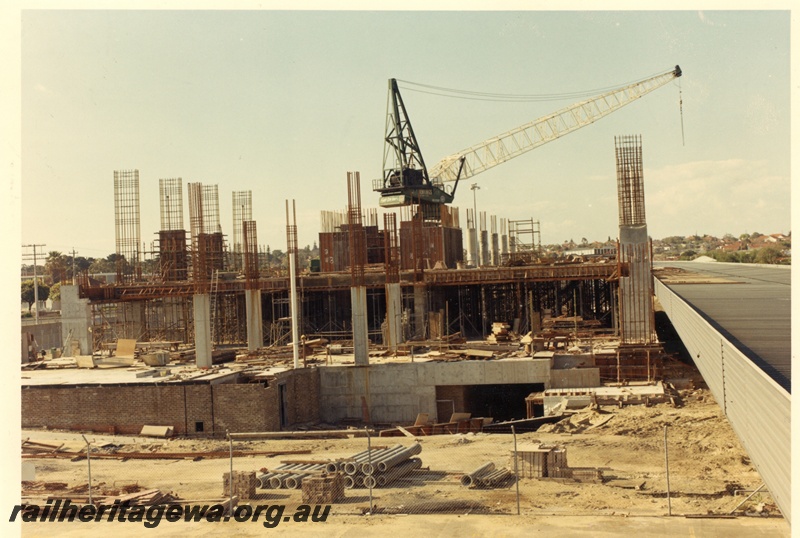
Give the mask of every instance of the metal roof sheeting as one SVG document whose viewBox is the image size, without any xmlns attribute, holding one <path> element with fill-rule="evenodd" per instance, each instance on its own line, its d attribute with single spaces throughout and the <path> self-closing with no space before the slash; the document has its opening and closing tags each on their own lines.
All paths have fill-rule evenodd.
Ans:
<svg viewBox="0 0 800 538">
<path fill-rule="evenodd" d="M 791 524 L 791 397 L 788 391 L 723 336 L 712 324 L 667 286 L 656 280 L 655 287 L 656 295 L 717 401 L 722 408 L 730 423 L 787 521 Z M 789 343 L 787 339 L 784 344 L 788 349 Z"/>
</svg>

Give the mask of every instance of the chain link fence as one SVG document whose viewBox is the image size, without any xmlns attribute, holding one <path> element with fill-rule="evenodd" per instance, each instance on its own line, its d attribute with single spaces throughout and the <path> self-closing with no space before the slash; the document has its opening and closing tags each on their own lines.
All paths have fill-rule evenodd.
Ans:
<svg viewBox="0 0 800 538">
<path fill-rule="evenodd" d="M 380 437 L 380 432 L 353 429 L 304 438 L 281 438 L 279 432 L 248 436 L 236 433 L 226 439 L 194 438 L 155 439 L 88 435 L 84 438 L 72 432 L 47 432 L 47 440 L 32 440 L 38 432 L 32 431 L 24 447 L 23 502 L 43 505 L 69 499 L 72 503 L 180 506 L 221 505 L 226 515 L 292 514 L 306 510 L 321 521 L 339 517 L 377 518 L 401 514 L 540 515 L 641 515 L 648 516 L 743 513 L 776 514 L 774 503 L 741 449 L 734 447 L 725 460 L 709 448 L 705 457 L 686 452 L 686 437 L 696 434 L 674 418 L 678 410 L 664 405 L 638 409 L 633 421 L 623 422 L 618 410 L 588 409 L 539 432 L 486 433 L 474 432 L 421 436 Z M 630 435 L 628 425 L 638 420 L 655 422 L 652 428 Z M 594 435 L 581 434 L 593 425 L 610 430 Z M 671 420 L 676 433 L 666 431 Z M 303 437 L 303 433 L 293 432 L 286 436 Z M 715 477 L 730 475 L 730 480 Z"/>
</svg>

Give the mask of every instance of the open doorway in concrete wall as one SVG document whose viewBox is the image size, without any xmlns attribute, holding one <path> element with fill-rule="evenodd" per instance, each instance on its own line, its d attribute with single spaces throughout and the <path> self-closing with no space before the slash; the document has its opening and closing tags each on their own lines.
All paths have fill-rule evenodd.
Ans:
<svg viewBox="0 0 800 538">
<path fill-rule="evenodd" d="M 544 383 L 527 383 L 523 384 L 454 385 L 444 385 L 436 386 L 437 415 L 437 422 L 447 422 L 453 413 L 471 413 L 472 417 L 490 417 L 497 421 L 501 421 L 527 418 L 527 409 L 525 399 L 532 393 L 545 391 Z"/>
</svg>

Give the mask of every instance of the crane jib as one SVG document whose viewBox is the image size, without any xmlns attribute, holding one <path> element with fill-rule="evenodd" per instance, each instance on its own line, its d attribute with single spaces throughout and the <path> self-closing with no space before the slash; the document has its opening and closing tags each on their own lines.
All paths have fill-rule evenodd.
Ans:
<svg viewBox="0 0 800 538">
<path fill-rule="evenodd" d="M 387 122 L 387 141 L 395 148 L 406 147 L 406 154 L 398 155 L 396 161 L 401 167 L 385 167 L 383 181 L 377 180 L 374 189 L 382 194 L 381 207 L 394 207 L 414 203 L 418 200 L 433 203 L 452 203 L 458 181 L 471 177 L 594 122 L 681 76 L 683 72 L 678 64 L 674 69 L 604 93 L 545 116 L 446 157 L 429 169 L 426 168 L 395 80 L 390 81 L 390 97 L 394 95 L 394 104 Z M 445 192 L 441 187 L 443 183 L 456 181 L 450 193 Z M 412 176 L 407 168 L 410 161 L 418 166 Z M 431 190 L 420 190 L 424 186 Z"/>
</svg>

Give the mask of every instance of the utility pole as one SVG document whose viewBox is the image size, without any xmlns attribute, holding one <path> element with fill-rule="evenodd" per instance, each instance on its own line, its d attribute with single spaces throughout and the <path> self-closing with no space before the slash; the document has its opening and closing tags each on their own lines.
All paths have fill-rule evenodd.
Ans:
<svg viewBox="0 0 800 538">
<path fill-rule="evenodd" d="M 28 245 L 23 245 L 23 248 L 33 248 L 33 257 L 34 277 L 33 282 L 35 306 L 36 306 L 35 315 L 35 323 L 38 324 L 39 320 L 38 301 L 39 303 L 38 294 L 38 288 L 37 265 L 37 247 L 44 247 L 46 244 L 30 244 Z"/>
<path fill-rule="evenodd" d="M 76 284 L 75 263 L 75 256 L 76 252 L 73 246 L 72 253 L 72 282 L 74 286 Z"/>
</svg>

